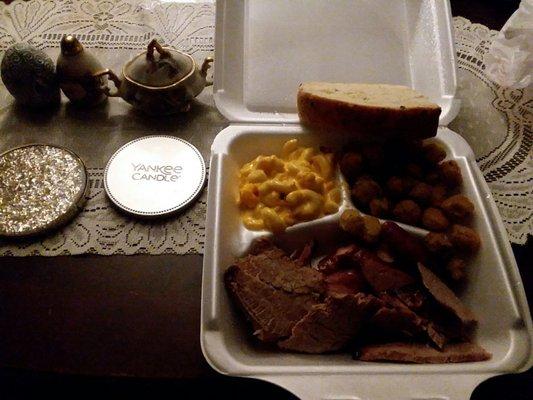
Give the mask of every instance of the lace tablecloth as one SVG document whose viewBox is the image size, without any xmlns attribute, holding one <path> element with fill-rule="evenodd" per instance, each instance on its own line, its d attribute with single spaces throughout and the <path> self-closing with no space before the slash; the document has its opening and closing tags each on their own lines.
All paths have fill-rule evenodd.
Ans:
<svg viewBox="0 0 533 400">
<path fill-rule="evenodd" d="M 472 23 L 465 18 L 455 17 L 454 21 L 458 74 L 458 86 L 456 96 L 462 100 L 460 113 L 450 125 L 451 129 L 460 134 L 467 140 L 474 152 L 479 166 L 491 190 L 506 228 L 510 241 L 514 243 L 525 244 L 528 236 L 533 233 L 533 86 L 523 90 L 505 89 L 489 80 L 484 73 L 483 58 L 497 32 L 479 24 Z"/>
<path fill-rule="evenodd" d="M 214 4 L 210 2 L 149 1 L 41 0 L 16 1 L 7 6 L 0 2 L 0 56 L 11 45 L 17 42 L 28 42 L 56 57 L 60 38 L 66 33 L 75 33 L 84 45 L 107 66 L 117 69 L 131 56 L 132 50 L 141 51 L 151 37 L 157 37 L 166 44 L 187 52 L 199 60 L 214 52 Z M 496 32 L 457 16 L 454 20 L 459 80 L 457 95 L 462 101 L 461 111 L 451 125 L 452 129 L 464 136 L 474 150 L 478 162 L 491 189 L 512 242 L 525 243 L 528 234 L 533 233 L 533 161 L 531 156 L 532 144 L 532 93 L 522 90 L 506 90 L 491 82 L 484 75 L 483 57 Z M 89 167 L 90 185 L 89 199 L 85 208 L 75 220 L 61 230 L 44 238 L 25 242 L 0 242 L 0 254 L 17 256 L 38 255 L 48 256 L 89 253 L 102 254 L 179 254 L 203 252 L 205 229 L 206 195 L 205 191 L 197 203 L 184 213 L 163 221 L 141 221 L 116 212 L 105 196 L 102 183 L 103 165 Z M 4 87 L 0 86 L 0 118 L 7 118 L 11 100 Z M 201 150 L 205 158 L 209 157 L 208 144 Z M 2 133 L 0 130 L 0 150 L 2 147 Z"/>
</svg>

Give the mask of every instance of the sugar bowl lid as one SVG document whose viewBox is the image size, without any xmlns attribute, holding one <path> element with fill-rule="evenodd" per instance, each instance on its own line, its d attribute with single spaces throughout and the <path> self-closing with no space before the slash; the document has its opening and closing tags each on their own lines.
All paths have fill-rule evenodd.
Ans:
<svg viewBox="0 0 533 400">
<path fill-rule="evenodd" d="M 169 86 L 178 82 L 191 73 L 194 69 L 194 61 L 190 55 L 173 49 L 162 47 L 155 38 L 148 45 L 147 51 L 138 55 L 125 66 L 123 72 L 125 77 L 130 80 L 142 85 L 152 87 L 164 87 Z M 157 56 L 154 51 L 157 51 Z"/>
</svg>

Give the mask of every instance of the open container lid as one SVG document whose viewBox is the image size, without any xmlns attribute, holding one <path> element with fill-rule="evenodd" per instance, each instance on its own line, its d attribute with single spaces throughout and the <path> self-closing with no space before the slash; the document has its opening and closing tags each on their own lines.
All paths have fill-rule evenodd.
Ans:
<svg viewBox="0 0 533 400">
<path fill-rule="evenodd" d="M 309 81 L 380 83 L 405 85 L 421 92 L 442 108 L 439 124 L 443 127 L 453 120 L 459 109 L 459 101 L 454 98 L 456 90 L 456 76 L 450 5 L 447 0 L 410 0 L 396 1 L 384 0 L 360 1 L 296 0 L 288 2 L 284 0 L 250 0 L 240 1 L 222 0 L 217 2 L 214 99 L 218 108 L 232 122 L 263 123 L 298 123 L 296 96 L 299 83 Z"/>
</svg>

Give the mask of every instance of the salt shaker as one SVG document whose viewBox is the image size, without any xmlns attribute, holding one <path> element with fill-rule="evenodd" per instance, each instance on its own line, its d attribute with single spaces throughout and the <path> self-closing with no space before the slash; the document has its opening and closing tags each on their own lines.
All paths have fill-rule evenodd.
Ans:
<svg viewBox="0 0 533 400">
<path fill-rule="evenodd" d="M 107 82 L 107 77 L 95 76 L 104 69 L 98 60 L 84 48 L 77 38 L 72 35 L 65 35 L 61 41 L 61 52 L 57 61 L 57 73 L 61 89 L 71 102 L 80 106 L 92 106 L 104 101 L 107 97 L 102 89 Z"/>
</svg>

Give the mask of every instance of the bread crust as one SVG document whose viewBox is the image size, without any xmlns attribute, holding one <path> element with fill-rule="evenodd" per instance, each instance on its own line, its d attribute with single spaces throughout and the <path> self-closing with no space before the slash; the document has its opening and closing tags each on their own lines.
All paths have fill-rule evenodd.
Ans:
<svg viewBox="0 0 533 400">
<path fill-rule="evenodd" d="M 306 91 L 300 85 L 297 97 L 298 114 L 303 125 L 317 131 L 333 134 L 349 135 L 353 140 L 368 142 L 383 142 L 396 139 L 405 141 L 425 139 L 436 135 L 441 111 L 440 107 L 412 107 L 398 108 L 370 106 L 326 98 Z"/>
</svg>

